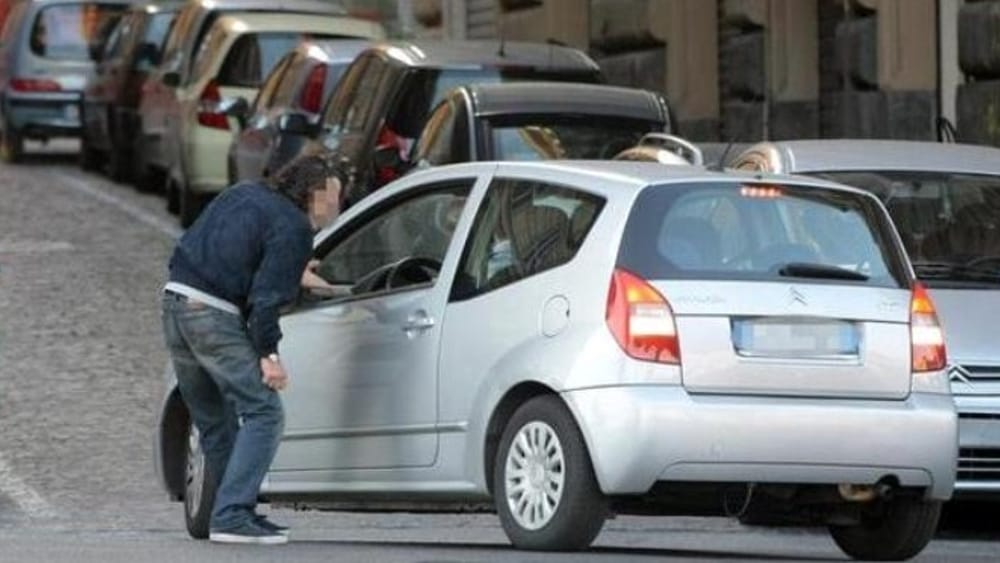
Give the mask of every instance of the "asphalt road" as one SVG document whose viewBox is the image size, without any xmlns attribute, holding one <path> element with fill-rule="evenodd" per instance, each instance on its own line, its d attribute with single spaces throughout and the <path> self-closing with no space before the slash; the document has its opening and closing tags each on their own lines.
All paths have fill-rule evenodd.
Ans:
<svg viewBox="0 0 1000 563">
<path fill-rule="evenodd" d="M 517 552 L 509 547 L 495 517 L 490 515 L 330 514 L 274 509 L 273 518 L 294 526 L 291 545 L 269 548 L 237 548 L 192 541 L 183 531 L 181 506 L 167 502 L 152 473 L 151 431 L 162 390 L 161 374 L 167 358 L 162 345 L 157 305 L 173 240 L 180 232 L 159 196 L 142 194 L 77 169 L 70 145 L 60 145 L 20 166 L 0 166 L 0 561 L 367 561 L 383 562 L 574 561 L 820 561 L 845 559 L 821 530 L 767 530 L 742 527 L 730 520 L 689 518 L 619 518 L 609 522 L 592 550 L 583 554 L 544 554 Z M 918 561 L 1000 561 L 1000 522 L 996 509 L 962 508 Z"/>
</svg>

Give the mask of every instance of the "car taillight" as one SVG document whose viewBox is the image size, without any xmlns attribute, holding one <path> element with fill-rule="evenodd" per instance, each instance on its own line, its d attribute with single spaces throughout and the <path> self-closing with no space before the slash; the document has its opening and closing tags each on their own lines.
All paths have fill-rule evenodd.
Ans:
<svg viewBox="0 0 1000 563">
<path fill-rule="evenodd" d="M 205 87 L 200 96 L 197 117 L 198 123 L 203 126 L 213 128 L 225 130 L 229 129 L 228 117 L 217 110 L 221 99 L 220 91 L 216 82 L 212 79 Z"/>
<path fill-rule="evenodd" d="M 58 82 L 50 79 L 32 78 L 12 78 L 10 84 L 11 89 L 18 92 L 58 92 L 62 89 Z"/>
<path fill-rule="evenodd" d="M 916 372 L 935 371 L 944 369 L 946 365 L 946 350 L 943 331 L 938 319 L 934 305 L 924 286 L 918 283 L 913 288 L 911 300 L 911 318 L 910 322 L 911 338 L 912 369 Z"/>
<path fill-rule="evenodd" d="M 314 114 L 319 113 L 322 103 L 323 91 L 326 79 L 327 71 L 327 66 L 323 64 L 319 64 L 311 70 L 308 76 L 300 97 L 300 105 L 303 110 Z"/>
<path fill-rule="evenodd" d="M 635 274 L 621 269 L 616 269 L 613 275 L 608 295 L 606 314 L 606 321 L 617 342 L 629 356 L 636 359 L 668 364 L 680 364 L 679 342 L 673 313 L 667 300 L 650 284 Z"/>
</svg>

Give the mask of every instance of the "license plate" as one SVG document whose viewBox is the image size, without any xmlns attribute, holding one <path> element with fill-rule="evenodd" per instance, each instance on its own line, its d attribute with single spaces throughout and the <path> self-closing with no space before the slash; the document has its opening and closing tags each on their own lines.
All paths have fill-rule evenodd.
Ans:
<svg viewBox="0 0 1000 563">
<path fill-rule="evenodd" d="M 859 328 L 855 322 L 821 319 L 794 319 L 754 318 L 752 319 L 733 319 L 732 324 L 732 340 L 736 351 L 742 355 L 753 356 L 802 358 L 803 357 L 858 356 L 860 347 Z"/>
<path fill-rule="evenodd" d="M 64 116 L 66 120 L 71 121 L 78 121 L 80 114 L 79 106 L 75 104 L 71 104 L 64 107 Z"/>
</svg>

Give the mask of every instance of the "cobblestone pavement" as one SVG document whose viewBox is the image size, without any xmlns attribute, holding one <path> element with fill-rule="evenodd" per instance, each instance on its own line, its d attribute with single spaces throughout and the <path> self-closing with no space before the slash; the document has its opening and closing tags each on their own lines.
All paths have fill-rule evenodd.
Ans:
<svg viewBox="0 0 1000 563">
<path fill-rule="evenodd" d="M 296 543 L 277 550 L 232 550 L 189 540 L 183 532 L 180 506 L 167 502 L 154 477 L 151 460 L 152 429 L 162 392 L 162 370 L 168 360 L 161 341 L 157 298 L 174 238 L 179 232 L 158 195 L 146 195 L 77 170 L 73 154 L 56 152 L 15 167 L 0 167 L 0 561 L 276 560 L 411 561 L 562 561 L 843 559 L 826 535 L 812 531 L 766 531 L 744 528 L 730 521 L 692 518 L 620 518 L 609 522 L 595 549 L 585 555 L 529 554 L 511 551 L 493 515 L 438 516 L 298 513 L 280 509 L 276 517 L 293 525 Z M 1000 559 L 999 527 L 972 532 L 961 530 L 933 543 L 921 561 L 992 561 Z"/>
</svg>

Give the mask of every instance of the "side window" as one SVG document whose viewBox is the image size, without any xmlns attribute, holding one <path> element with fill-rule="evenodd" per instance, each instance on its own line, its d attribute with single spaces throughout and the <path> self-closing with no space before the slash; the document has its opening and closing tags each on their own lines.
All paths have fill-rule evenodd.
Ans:
<svg viewBox="0 0 1000 563">
<path fill-rule="evenodd" d="M 298 78 L 301 74 L 303 68 L 307 66 L 305 57 L 296 55 L 293 53 L 286 56 L 284 66 L 282 79 L 279 81 L 272 97 L 267 103 L 267 107 L 273 107 L 278 106 L 285 107 L 289 106 L 296 89 L 297 85 L 301 82 Z"/>
<path fill-rule="evenodd" d="M 456 107 L 461 102 L 453 97 L 440 105 L 431 115 L 417 143 L 412 160 L 417 163 L 424 163 L 436 166 L 463 161 L 458 155 L 454 154 L 457 139 L 456 122 L 458 114 Z"/>
<path fill-rule="evenodd" d="M 251 113 L 256 113 L 262 109 L 271 107 L 271 103 L 275 96 L 276 92 L 283 88 L 285 82 L 289 82 L 283 79 L 289 66 L 289 61 L 293 55 L 288 55 L 277 64 L 260 89 L 252 109 Z"/>
<path fill-rule="evenodd" d="M 261 69 L 261 53 L 256 34 L 244 34 L 239 37 L 230 48 L 218 73 L 218 78 L 220 85 L 248 87 L 255 87 L 259 85 Z M 206 45 L 211 41 L 206 40 Z"/>
<path fill-rule="evenodd" d="M 468 299 L 505 286 L 564 264 L 573 259 L 589 232 L 604 205 L 604 200 L 598 196 L 572 189 L 529 180 L 498 179 L 493 182 L 477 214 L 471 235 L 464 250 L 451 297 L 453 301 Z"/>
<path fill-rule="evenodd" d="M 385 63 L 377 58 L 373 58 L 355 89 L 354 98 L 342 122 L 343 131 L 363 131 L 372 109 L 378 97 L 379 91 L 379 86 L 382 81 L 386 67 Z"/>
<path fill-rule="evenodd" d="M 365 214 L 358 219 L 359 225 L 323 255 L 318 273 L 333 284 L 351 286 L 352 295 L 359 296 L 435 283 L 474 180 L 474 179 L 427 187 L 416 195 Z"/>
<path fill-rule="evenodd" d="M 177 17 L 165 42 L 163 53 L 164 67 L 166 71 L 180 71 L 183 57 L 183 42 L 195 20 L 199 8 L 193 4 L 187 8 L 183 9 Z"/>
<path fill-rule="evenodd" d="M 339 132 L 339 125 L 343 123 L 346 115 L 356 96 L 358 85 L 372 60 L 373 56 L 361 56 L 348 68 L 343 79 L 335 89 L 331 100 L 326 110 L 323 120 L 324 124 L 334 130 Z"/>
<path fill-rule="evenodd" d="M 192 80 L 195 81 L 208 74 L 213 68 L 215 59 L 219 50 L 225 41 L 226 35 L 225 31 L 221 28 L 214 28 L 209 34 L 206 39 L 200 46 L 195 57 L 192 69 Z"/>
</svg>

